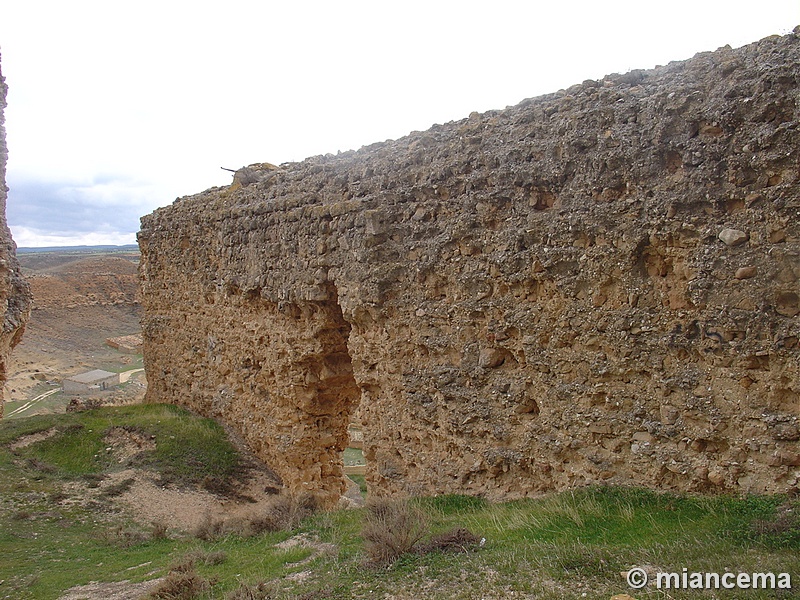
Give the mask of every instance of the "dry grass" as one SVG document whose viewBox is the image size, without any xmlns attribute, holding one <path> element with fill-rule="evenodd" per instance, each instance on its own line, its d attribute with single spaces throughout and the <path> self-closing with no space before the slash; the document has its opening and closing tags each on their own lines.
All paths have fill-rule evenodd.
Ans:
<svg viewBox="0 0 800 600">
<path fill-rule="evenodd" d="M 123 549 L 132 547 L 145 542 L 149 539 L 148 534 L 138 529 L 131 527 L 120 525 L 103 530 L 99 536 L 108 544 Z"/>
<path fill-rule="evenodd" d="M 127 478 L 119 482 L 108 486 L 100 493 L 99 497 L 106 499 L 120 496 L 131 489 L 135 482 L 135 478 Z"/>
<path fill-rule="evenodd" d="M 168 526 L 165 522 L 161 521 L 153 521 L 151 524 L 151 529 L 150 531 L 151 539 L 156 540 L 162 540 L 168 538 Z"/>
<path fill-rule="evenodd" d="M 407 499 L 391 499 L 380 498 L 369 500 L 366 506 L 367 510 L 361 532 L 364 542 L 365 562 L 366 566 L 379 567 L 389 565 L 403 555 L 413 551 L 428 529 L 428 520 L 425 513 Z"/>
<path fill-rule="evenodd" d="M 470 531 L 462 527 L 458 527 L 449 530 L 443 533 L 431 537 L 429 541 L 419 546 L 418 551 L 422 553 L 435 552 L 466 552 L 473 551 L 481 547 L 481 539 Z"/>
<path fill-rule="evenodd" d="M 214 519 L 209 514 L 193 532 L 194 536 L 201 540 L 208 541 L 229 535 L 236 535 L 242 537 L 251 537 L 265 532 L 286 531 L 293 529 L 304 519 L 314 514 L 319 508 L 318 499 L 312 494 L 301 494 L 297 495 L 288 494 L 276 496 L 263 511 L 245 518 L 239 518 L 224 520 Z"/>
<path fill-rule="evenodd" d="M 270 600 L 276 597 L 276 587 L 274 583 L 261 581 L 253 584 L 241 583 L 238 588 L 228 594 L 226 600 Z"/>
<path fill-rule="evenodd" d="M 157 588 L 150 592 L 146 598 L 156 600 L 194 600 L 211 588 L 212 583 L 201 576 L 192 567 L 184 570 L 172 570 Z"/>
<path fill-rule="evenodd" d="M 163 600 L 194 600 L 210 589 L 213 582 L 199 575 L 196 570 L 196 565 L 213 566 L 223 563 L 227 557 L 224 552 L 211 552 L 196 551 L 187 554 L 171 565 L 169 573 L 162 583 L 145 598 Z"/>
<path fill-rule="evenodd" d="M 298 495 L 284 495 L 278 496 L 271 502 L 263 513 L 249 520 L 246 526 L 252 536 L 263 532 L 278 531 L 284 531 L 294 529 L 304 519 L 314 514 L 319 508 L 318 499 L 312 494 L 307 493 Z"/>
</svg>

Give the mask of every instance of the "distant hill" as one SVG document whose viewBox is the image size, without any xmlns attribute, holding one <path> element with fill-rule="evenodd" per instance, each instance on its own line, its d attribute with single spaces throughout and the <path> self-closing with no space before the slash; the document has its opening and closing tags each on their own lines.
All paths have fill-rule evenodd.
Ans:
<svg viewBox="0 0 800 600">
<path fill-rule="evenodd" d="M 55 251 L 23 254 L 18 257 L 23 273 L 28 280 L 33 293 L 35 309 L 56 308 L 73 308 L 77 306 L 102 305 L 138 304 L 138 284 L 137 267 L 140 253 L 130 250 L 100 251 L 88 250 L 81 252 Z"/>
<path fill-rule="evenodd" d="M 43 247 L 21 247 L 17 248 L 17 254 L 44 253 L 62 253 L 79 254 L 88 253 L 92 254 L 97 253 L 120 252 L 139 252 L 138 244 L 128 244 L 126 245 L 108 245 L 86 246 L 65 246 Z"/>
</svg>

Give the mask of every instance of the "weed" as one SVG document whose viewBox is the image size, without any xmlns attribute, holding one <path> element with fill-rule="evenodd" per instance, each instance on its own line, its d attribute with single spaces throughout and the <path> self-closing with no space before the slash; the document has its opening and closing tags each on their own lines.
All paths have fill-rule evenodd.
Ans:
<svg viewBox="0 0 800 600">
<path fill-rule="evenodd" d="M 156 540 L 162 540 L 168 538 L 168 525 L 162 521 L 154 521 L 151 525 L 150 535 L 151 539 Z"/>
<path fill-rule="evenodd" d="M 276 496 L 261 513 L 242 518 L 224 520 L 214 519 L 208 514 L 193 532 L 194 536 L 201 540 L 208 541 L 227 535 L 236 535 L 240 537 L 250 537 L 267 532 L 286 531 L 293 529 L 298 526 L 301 521 L 315 513 L 318 509 L 318 499 L 312 494 L 302 494 L 296 495 L 289 494 Z"/>
<path fill-rule="evenodd" d="M 771 518 L 754 520 L 751 526 L 752 530 L 759 541 L 771 547 L 785 547 L 796 548 L 800 547 L 800 503 L 785 502 L 776 508 L 775 513 Z"/>
<path fill-rule="evenodd" d="M 186 571 L 192 569 L 199 564 L 205 566 L 213 566 L 221 564 L 227 559 L 227 553 L 223 551 L 215 551 L 211 552 L 202 550 L 196 550 L 183 556 L 175 563 L 171 566 L 171 570 L 176 571 Z"/>
<path fill-rule="evenodd" d="M 212 583 L 207 579 L 199 575 L 193 567 L 181 570 L 172 570 L 158 587 L 146 597 L 155 600 L 193 600 L 199 597 L 211 588 Z"/>
<path fill-rule="evenodd" d="M 124 549 L 141 544 L 148 540 L 147 534 L 140 530 L 122 525 L 119 525 L 103 530 L 100 535 L 101 539 L 109 545 Z"/>
<path fill-rule="evenodd" d="M 212 425 L 176 407 L 141 405 L 70 414 L 46 415 L 0 422 L 0 581 L 0 595 L 21 599 L 54 598 L 78 583 L 142 577 L 151 570 L 169 571 L 169 562 L 178 556 L 166 587 L 150 599 L 227 598 L 234 600 L 366 599 L 388 597 L 446 599 L 523 597 L 549 599 L 608 598 L 627 589 L 620 573 L 636 566 L 679 571 L 683 566 L 699 571 L 800 571 L 800 501 L 782 496 L 712 496 L 666 494 L 649 490 L 613 487 L 593 487 L 500 504 L 469 496 L 451 495 L 403 501 L 419 520 L 378 506 L 321 513 L 305 519 L 314 509 L 314 498 L 275 495 L 275 504 L 248 519 L 206 522 L 206 543 L 177 534 L 167 537 L 167 522 L 136 528 L 113 510 L 113 498 L 97 503 L 96 494 L 74 499 L 70 490 L 100 483 L 121 466 L 105 451 L 109 427 L 129 427 L 155 438 L 157 446 L 134 459 L 179 486 L 223 482 L 241 476 L 237 466 L 245 460 L 232 456 Z M 268 532 L 292 528 L 309 540 L 336 547 L 336 552 L 320 552 L 308 545 L 283 546 L 288 534 Z M 178 447 L 195 432 L 214 440 L 206 453 Z M 10 449 L 9 445 L 23 436 L 56 427 L 57 433 L 48 439 Z M 773 590 L 751 591 L 753 599 L 785 597 Z M 39 461 L 55 469 L 44 473 L 27 459 Z M 364 570 L 364 565 L 393 565 L 385 570 Z M 492 540 L 475 552 L 477 536 Z M 189 455 L 195 462 L 187 467 L 179 462 Z"/>
<path fill-rule="evenodd" d="M 429 541 L 419 546 L 418 551 L 421 553 L 438 552 L 467 552 L 475 550 L 481 546 L 482 540 L 466 528 L 458 527 L 437 535 L 432 536 Z"/>
<path fill-rule="evenodd" d="M 198 539 L 206 541 L 211 541 L 225 534 L 225 521 L 223 520 L 213 518 L 210 514 L 206 514 L 201 522 L 195 528 L 192 533 Z"/>
<path fill-rule="evenodd" d="M 361 533 L 363 538 L 367 565 L 377 567 L 389 565 L 403 555 L 412 552 L 415 546 L 424 536 L 428 526 L 427 516 L 408 499 L 369 499 L 366 506 L 367 510 Z"/>
<path fill-rule="evenodd" d="M 274 582 L 261 582 L 250 584 L 246 583 L 242 583 L 233 591 L 229 593 L 226 600 L 271 600 L 276 597 L 278 591 Z"/>
</svg>

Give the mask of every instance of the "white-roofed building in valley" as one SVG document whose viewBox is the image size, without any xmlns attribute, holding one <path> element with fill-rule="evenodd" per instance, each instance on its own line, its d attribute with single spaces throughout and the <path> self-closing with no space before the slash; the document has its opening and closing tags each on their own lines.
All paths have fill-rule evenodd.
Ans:
<svg viewBox="0 0 800 600">
<path fill-rule="evenodd" d="M 120 377 L 119 373 L 114 373 L 102 370 L 93 370 L 70 377 L 64 379 L 62 385 L 64 392 L 74 394 L 90 394 L 102 392 L 108 390 L 120 384 Z"/>
</svg>

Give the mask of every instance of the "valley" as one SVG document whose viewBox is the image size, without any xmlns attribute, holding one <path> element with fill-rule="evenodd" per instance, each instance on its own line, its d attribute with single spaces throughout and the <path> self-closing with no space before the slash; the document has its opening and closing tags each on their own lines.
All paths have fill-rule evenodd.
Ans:
<svg viewBox="0 0 800 600">
<path fill-rule="evenodd" d="M 64 412 L 71 398 L 60 391 L 60 382 L 64 378 L 95 369 L 124 373 L 136 371 L 123 386 L 106 394 L 103 401 L 121 403 L 142 399 L 146 384 L 140 355 L 124 353 L 109 346 L 105 339 L 138 333 L 140 314 L 137 277 L 138 252 L 135 247 L 116 250 L 99 248 L 71 249 L 22 250 L 17 253 L 23 274 L 30 284 L 34 299 L 34 306 L 21 343 L 15 348 L 8 361 L 8 378 L 4 391 L 6 417 L 10 418 L 55 412 Z"/>
</svg>

